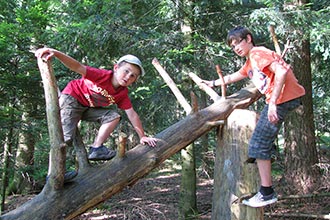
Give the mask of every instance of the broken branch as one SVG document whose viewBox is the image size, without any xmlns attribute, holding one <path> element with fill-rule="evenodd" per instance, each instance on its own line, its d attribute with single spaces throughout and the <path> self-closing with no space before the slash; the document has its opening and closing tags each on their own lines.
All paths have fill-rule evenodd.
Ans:
<svg viewBox="0 0 330 220">
<path fill-rule="evenodd" d="M 269 28 L 269 30 L 271 34 L 272 38 L 275 48 L 276 53 L 280 55 L 281 55 L 281 51 L 278 41 L 277 37 L 275 33 L 275 27 L 272 25 L 270 25 Z"/>
<path fill-rule="evenodd" d="M 288 49 L 292 49 L 293 47 L 294 46 L 290 46 L 290 40 L 287 40 L 287 44 L 286 42 L 285 47 L 281 55 L 282 59 L 283 58 L 288 50 Z"/>
<path fill-rule="evenodd" d="M 216 65 L 216 70 L 218 74 L 222 84 L 221 85 L 221 90 L 222 98 L 225 99 L 226 99 L 226 87 L 223 75 L 222 76 L 222 71 L 219 65 Z"/>
<path fill-rule="evenodd" d="M 204 83 L 202 82 L 204 81 L 195 74 L 191 72 L 190 71 L 189 76 L 190 78 L 198 85 L 200 89 L 204 90 L 211 98 L 214 102 L 220 100 L 221 98 L 215 91 Z"/>
<path fill-rule="evenodd" d="M 162 77 L 166 83 L 170 88 L 176 97 L 178 101 L 183 108 L 187 114 L 190 114 L 192 108 L 191 107 L 182 94 L 174 82 L 169 75 L 165 70 L 160 64 L 158 60 L 155 57 L 152 62 L 152 63 L 156 69 Z"/>
</svg>

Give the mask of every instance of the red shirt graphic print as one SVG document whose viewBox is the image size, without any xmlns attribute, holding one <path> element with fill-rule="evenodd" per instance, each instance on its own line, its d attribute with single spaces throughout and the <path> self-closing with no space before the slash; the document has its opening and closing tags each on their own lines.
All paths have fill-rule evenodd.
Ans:
<svg viewBox="0 0 330 220">
<path fill-rule="evenodd" d="M 111 80 L 113 73 L 111 70 L 99 69 L 87 66 L 86 76 L 76 80 L 72 80 L 65 88 L 62 93 L 71 95 L 79 101 L 83 106 L 94 107 L 106 107 L 116 103 L 119 108 L 125 110 L 131 108 L 132 106 L 131 102 L 128 95 L 128 91 L 127 87 L 120 87 L 116 89 L 112 86 Z"/>
</svg>

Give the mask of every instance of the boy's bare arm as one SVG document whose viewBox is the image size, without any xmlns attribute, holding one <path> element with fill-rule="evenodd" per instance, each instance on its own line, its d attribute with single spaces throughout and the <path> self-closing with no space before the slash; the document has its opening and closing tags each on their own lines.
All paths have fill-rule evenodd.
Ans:
<svg viewBox="0 0 330 220">
<path fill-rule="evenodd" d="M 282 65 L 279 62 L 275 61 L 269 66 L 269 70 L 273 72 L 275 74 L 274 85 L 272 93 L 270 98 L 268 112 L 268 120 L 273 123 L 277 123 L 279 120 L 279 118 L 277 114 L 277 109 L 276 102 L 280 95 L 282 89 L 285 82 L 286 76 L 288 70 Z"/>
<path fill-rule="evenodd" d="M 154 147 L 155 146 L 156 146 L 157 139 L 155 138 L 148 137 L 145 135 L 141 120 L 140 119 L 138 115 L 133 108 L 132 108 L 125 110 L 126 114 L 127 114 L 128 118 L 132 124 L 134 128 L 138 134 L 140 138 L 140 143 L 143 144 L 147 144 Z"/>
<path fill-rule="evenodd" d="M 271 71 L 275 74 L 274 85 L 274 86 L 270 100 L 270 103 L 272 103 L 276 104 L 276 102 L 280 94 L 282 89 L 285 82 L 286 76 L 288 70 L 282 65 L 279 62 L 275 61 L 269 66 L 269 70 Z"/>
<path fill-rule="evenodd" d="M 224 76 L 224 79 L 225 85 L 233 83 L 241 80 L 245 78 L 246 77 L 241 74 L 242 73 L 236 72 L 229 75 Z M 211 81 L 203 80 L 203 84 L 204 83 L 210 87 L 221 86 L 222 84 L 222 80 L 218 79 Z"/>
<path fill-rule="evenodd" d="M 53 56 L 60 60 L 65 66 L 73 71 L 78 73 L 85 77 L 86 73 L 86 66 L 82 64 L 73 58 L 57 50 L 50 48 L 40 48 L 35 52 L 35 56 L 39 58 L 43 57 L 47 60 L 51 59 Z"/>
</svg>

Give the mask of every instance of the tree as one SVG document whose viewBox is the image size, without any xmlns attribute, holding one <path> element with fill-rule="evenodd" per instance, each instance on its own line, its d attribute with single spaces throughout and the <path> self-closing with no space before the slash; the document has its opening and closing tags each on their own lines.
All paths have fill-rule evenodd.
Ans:
<svg viewBox="0 0 330 220">
<path fill-rule="evenodd" d="M 305 87 L 306 95 L 302 99 L 303 109 L 299 109 L 289 116 L 284 125 L 285 143 L 285 160 L 286 166 L 284 175 L 286 183 L 295 187 L 290 189 L 295 193 L 299 192 L 308 193 L 312 192 L 317 188 L 320 177 L 320 172 L 316 164 L 318 163 L 318 159 L 316 147 L 315 132 L 313 108 L 312 87 L 311 61 L 310 48 L 310 39 L 308 30 L 302 28 L 295 25 L 292 26 L 296 33 L 296 38 L 301 40 L 296 42 L 293 58 L 293 70 L 301 84 Z M 294 1 L 296 6 L 303 9 L 306 16 L 309 17 L 310 11 L 306 5 L 310 2 L 305 0 Z"/>
<path fill-rule="evenodd" d="M 180 219 L 188 219 L 193 217 L 197 212 L 196 182 L 196 161 L 195 146 L 193 142 L 185 148 L 181 150 L 181 158 L 182 162 L 181 164 L 182 168 L 181 177 L 180 193 L 179 212 Z M 181 0 L 177 2 L 179 18 L 180 30 L 184 36 L 184 45 L 193 45 L 193 33 L 195 28 L 194 23 L 194 1 Z M 187 115 L 191 112 L 186 112 Z"/>
<path fill-rule="evenodd" d="M 22 116 L 22 127 L 21 131 L 19 135 L 18 145 L 15 160 L 15 166 L 17 170 L 14 174 L 13 178 L 11 181 L 7 191 L 11 194 L 13 193 L 18 194 L 22 194 L 22 193 L 31 191 L 33 187 L 32 180 L 30 176 L 32 172 L 29 172 L 32 168 L 34 160 L 34 154 L 35 140 L 34 136 L 29 128 L 31 128 L 31 117 L 27 116 L 27 112 L 24 112 Z"/>
</svg>

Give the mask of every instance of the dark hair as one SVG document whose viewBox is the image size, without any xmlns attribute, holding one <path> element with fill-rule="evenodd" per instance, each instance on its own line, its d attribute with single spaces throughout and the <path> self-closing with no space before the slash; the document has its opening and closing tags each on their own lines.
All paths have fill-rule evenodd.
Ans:
<svg viewBox="0 0 330 220">
<path fill-rule="evenodd" d="M 250 35 L 252 44 L 255 46 L 254 39 L 253 41 L 253 36 L 250 30 L 244 27 L 240 26 L 239 26 L 232 29 L 228 32 L 227 39 L 227 45 L 231 46 L 232 41 L 235 40 L 239 41 L 243 39 L 246 39 L 248 35 Z"/>
</svg>

